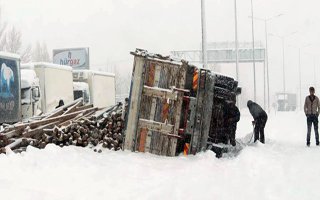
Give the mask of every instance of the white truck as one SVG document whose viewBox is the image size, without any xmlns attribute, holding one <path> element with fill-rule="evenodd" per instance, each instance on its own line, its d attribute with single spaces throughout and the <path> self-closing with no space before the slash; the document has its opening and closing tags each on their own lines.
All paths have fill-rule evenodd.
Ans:
<svg viewBox="0 0 320 200">
<path fill-rule="evenodd" d="M 89 70 L 73 70 L 74 91 L 74 95 L 75 99 L 83 97 L 85 103 L 89 103 L 94 105 L 95 107 L 102 108 L 110 106 L 115 105 L 115 75 L 111 73 Z"/>
<path fill-rule="evenodd" d="M 54 110 L 59 104 L 59 102 L 63 102 L 64 104 L 68 104 L 74 100 L 73 91 L 73 87 L 72 68 L 68 66 L 59 65 L 50 63 L 40 62 L 38 63 L 33 63 L 22 65 L 22 80 L 27 79 L 23 82 L 25 82 L 27 87 L 22 88 L 24 94 L 26 98 L 21 102 L 24 102 L 23 107 L 23 111 L 22 115 L 27 118 L 40 113 L 34 109 L 39 109 L 42 113 L 46 113 Z"/>
</svg>

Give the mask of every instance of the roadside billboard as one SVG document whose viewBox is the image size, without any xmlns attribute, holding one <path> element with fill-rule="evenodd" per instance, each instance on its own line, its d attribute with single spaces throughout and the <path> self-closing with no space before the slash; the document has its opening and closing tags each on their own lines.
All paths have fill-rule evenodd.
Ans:
<svg viewBox="0 0 320 200">
<path fill-rule="evenodd" d="M 66 65 L 71 67 L 75 69 L 89 69 L 89 48 L 71 48 L 67 49 L 54 49 L 53 52 L 53 63 L 61 65 Z"/>
</svg>

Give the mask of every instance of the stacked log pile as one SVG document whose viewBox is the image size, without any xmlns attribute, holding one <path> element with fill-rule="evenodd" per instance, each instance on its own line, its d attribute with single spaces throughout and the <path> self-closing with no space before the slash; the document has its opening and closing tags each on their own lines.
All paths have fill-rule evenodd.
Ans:
<svg viewBox="0 0 320 200">
<path fill-rule="evenodd" d="M 15 152 L 21 152 L 26 150 L 29 145 L 40 149 L 45 148 L 47 144 L 52 143 L 62 147 L 71 145 L 94 148 L 96 145 L 116 151 L 122 149 L 124 122 L 122 116 L 122 107 L 121 103 L 105 109 L 99 110 L 91 105 L 82 105 L 82 99 L 78 99 L 78 100 L 59 108 L 45 116 L 41 116 L 36 119 L 32 119 L 12 125 L 7 125 L 1 133 L 0 131 L 0 153 L 5 153 L 11 150 Z"/>
</svg>

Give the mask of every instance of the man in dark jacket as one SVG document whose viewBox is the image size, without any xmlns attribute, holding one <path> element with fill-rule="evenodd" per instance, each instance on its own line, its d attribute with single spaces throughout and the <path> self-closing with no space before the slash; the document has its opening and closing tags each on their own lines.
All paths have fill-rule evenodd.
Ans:
<svg viewBox="0 0 320 200">
<path fill-rule="evenodd" d="M 236 145 L 235 134 L 236 136 L 237 123 L 240 119 L 240 112 L 236 105 L 234 104 L 236 104 L 235 100 L 233 101 L 228 101 L 225 106 L 224 117 L 224 124 L 225 128 L 228 133 L 231 145 L 234 146 Z"/>
<path fill-rule="evenodd" d="M 253 124 L 254 126 L 255 124 L 254 131 L 254 142 L 258 141 L 259 139 L 261 143 L 265 143 L 264 129 L 268 118 L 267 115 L 267 113 L 256 103 L 250 100 L 247 103 L 247 107 L 248 107 L 250 112 L 254 119 Z"/>
</svg>

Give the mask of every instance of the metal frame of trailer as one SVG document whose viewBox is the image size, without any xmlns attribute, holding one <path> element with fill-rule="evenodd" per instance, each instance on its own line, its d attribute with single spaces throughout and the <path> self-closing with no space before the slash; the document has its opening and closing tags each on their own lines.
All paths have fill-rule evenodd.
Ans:
<svg viewBox="0 0 320 200">
<path fill-rule="evenodd" d="M 128 150 L 142 152 L 148 152 L 154 154 L 168 156 L 175 156 L 182 152 L 195 154 L 206 149 L 210 127 L 214 95 L 214 77 L 211 71 L 198 68 L 183 60 L 174 60 L 169 57 L 164 57 L 158 54 L 150 54 L 144 50 L 137 49 L 136 51 L 131 53 L 134 57 L 134 65 L 130 92 L 128 113 L 126 121 L 125 138 L 124 148 Z"/>
</svg>

